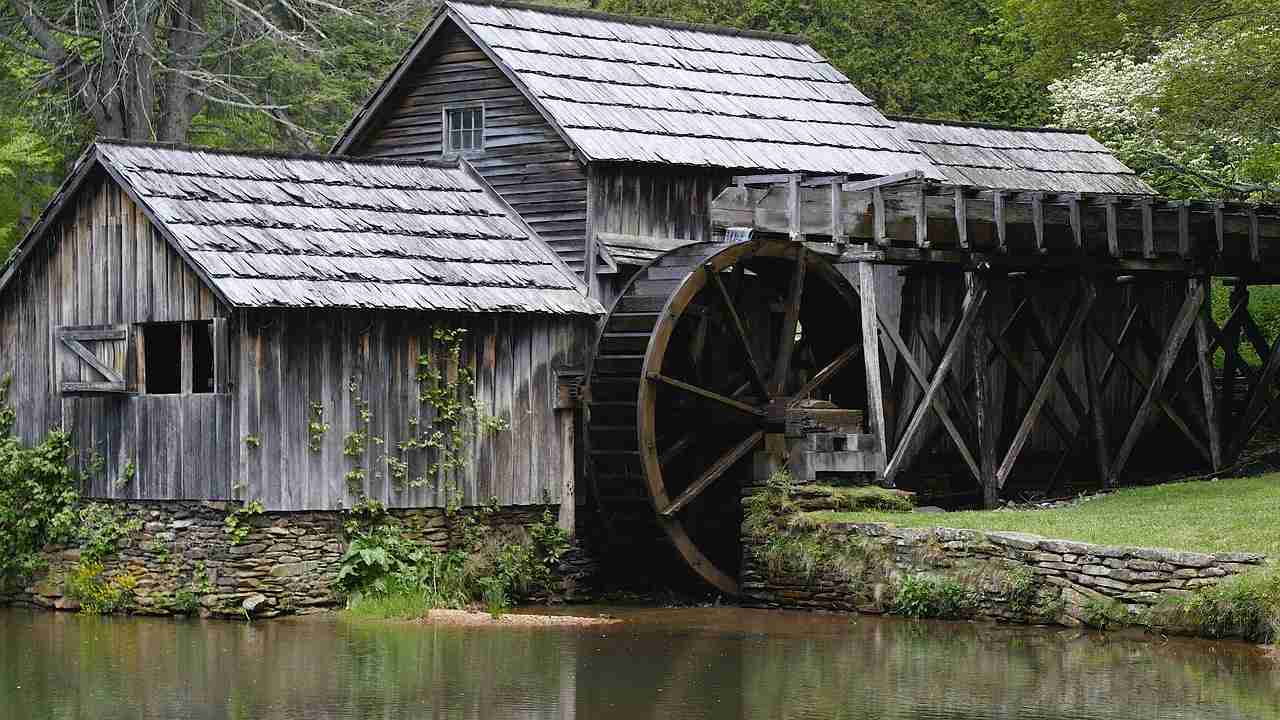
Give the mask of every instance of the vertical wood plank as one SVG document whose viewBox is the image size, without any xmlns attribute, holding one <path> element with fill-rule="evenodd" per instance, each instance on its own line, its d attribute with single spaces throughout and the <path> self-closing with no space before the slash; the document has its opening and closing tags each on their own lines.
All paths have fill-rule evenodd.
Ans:
<svg viewBox="0 0 1280 720">
<path fill-rule="evenodd" d="M 1214 388 L 1214 370 L 1212 366 L 1212 354 L 1207 325 L 1212 322 L 1208 280 L 1201 278 L 1189 278 L 1188 283 L 1188 291 L 1198 293 L 1203 299 L 1199 315 L 1194 322 L 1194 328 L 1196 343 L 1196 362 L 1199 378 L 1204 421 L 1213 469 L 1217 471 L 1223 467 L 1220 431 L 1220 425 Z"/>
<path fill-rule="evenodd" d="M 867 408 L 870 432 L 878 437 L 877 451 L 880 455 L 879 467 L 883 468 L 885 460 L 891 450 L 888 445 L 890 440 L 885 415 L 884 391 L 881 380 L 879 329 L 879 316 L 875 277 L 875 266 L 868 262 L 859 262 L 858 267 L 858 279 L 860 302 L 860 319 L 863 348 L 863 358 L 867 390 Z"/>
</svg>

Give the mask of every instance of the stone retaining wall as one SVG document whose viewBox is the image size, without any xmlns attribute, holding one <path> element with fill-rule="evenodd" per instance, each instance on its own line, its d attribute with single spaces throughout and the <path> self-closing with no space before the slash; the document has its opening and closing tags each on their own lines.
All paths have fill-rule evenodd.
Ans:
<svg viewBox="0 0 1280 720">
<path fill-rule="evenodd" d="M 1081 624 L 1099 604 L 1123 604 L 1132 614 L 1159 603 L 1163 598 L 1184 594 L 1267 563 L 1264 556 L 1252 553 L 1205 554 L 1136 547 L 1115 547 L 1044 538 L 1028 534 L 940 528 L 914 529 L 889 525 L 848 523 L 823 525 L 814 538 L 825 546 L 853 548 L 845 555 L 862 559 L 844 567 L 818 567 L 812 577 L 804 577 L 790 568 L 769 568 L 761 556 L 762 547 L 745 542 L 743 587 L 749 604 L 777 607 L 886 612 L 890 607 L 895 589 L 906 575 L 956 579 L 975 592 L 972 615 L 1011 622 Z"/>
<path fill-rule="evenodd" d="M 312 612 L 337 606 L 342 603 L 333 586 L 345 548 L 344 514 L 338 511 L 265 513 L 244 520 L 250 531 L 241 543 L 233 544 L 223 525 L 227 516 L 237 506 L 233 503 L 164 501 L 160 502 L 127 501 L 109 503 L 142 521 L 143 527 L 122 543 L 119 553 L 103 562 L 107 574 L 126 573 L 136 581 L 134 611 L 145 614 L 172 614 L 181 610 L 179 597 L 195 597 L 202 615 L 245 617 L 245 613 L 260 617 Z M 65 578 L 82 556 L 78 548 L 46 548 L 48 567 L 21 592 L 0 600 L 73 611 L 79 605 L 65 594 Z M 406 536 L 445 551 L 455 541 L 443 509 L 388 510 L 405 529 Z M 566 557 L 559 572 L 563 594 L 572 600 L 586 593 L 595 569 L 591 556 L 576 546 Z M 544 507 L 505 508 L 483 516 L 485 524 L 507 530 L 535 523 L 543 517 Z"/>
</svg>

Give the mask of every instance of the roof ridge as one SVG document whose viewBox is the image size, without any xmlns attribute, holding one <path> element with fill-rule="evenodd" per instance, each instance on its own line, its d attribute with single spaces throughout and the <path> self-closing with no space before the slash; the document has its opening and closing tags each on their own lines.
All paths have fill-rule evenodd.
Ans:
<svg viewBox="0 0 1280 720">
<path fill-rule="evenodd" d="M 483 5 L 511 9 L 524 10 L 549 14 L 592 19 L 634 25 L 645 25 L 713 34 L 771 40 L 810 46 L 810 41 L 805 37 L 798 35 L 750 29 L 741 29 L 706 23 L 693 23 L 663 18 L 627 15 L 596 10 L 544 5 L 514 0 L 446 0 L 445 5 Z"/>
<path fill-rule="evenodd" d="M 356 164 L 445 169 L 459 170 L 459 163 L 442 160 L 425 159 L 419 160 L 394 160 L 330 153 L 220 148 L 168 141 L 146 141 L 98 136 L 92 141 L 93 145 L 116 145 L 126 147 L 148 148 L 269 159 L 294 160 L 336 163 L 341 162 Z"/>
<path fill-rule="evenodd" d="M 939 125 L 1014 131 L 1054 133 L 1088 135 L 1088 132 L 1082 129 L 1056 126 L 1023 126 L 980 121 L 972 121 L 930 118 L 906 115 L 895 115 L 885 114 L 886 118 L 894 122 L 905 122 L 922 124 Z"/>
</svg>

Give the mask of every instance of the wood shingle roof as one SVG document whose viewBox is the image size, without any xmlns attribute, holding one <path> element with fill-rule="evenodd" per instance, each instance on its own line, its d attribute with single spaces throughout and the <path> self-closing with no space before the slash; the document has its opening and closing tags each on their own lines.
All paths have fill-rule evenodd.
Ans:
<svg viewBox="0 0 1280 720">
<path fill-rule="evenodd" d="M 899 131 L 926 155 L 950 183 L 992 188 L 1055 192 L 1087 192 L 1129 194 L 1154 194 L 1153 190 L 1104 146 L 1084 132 L 1051 128 L 1017 128 L 911 118 L 895 118 Z"/>
<path fill-rule="evenodd" d="M 369 308 L 469 312 L 521 312 L 567 314 L 597 314 L 603 311 L 568 268 L 476 174 L 462 164 L 370 161 L 334 156 L 298 156 L 240 153 L 98 140 L 80 160 L 81 167 L 99 162 L 134 197 L 161 231 L 224 301 L 235 307 Z M 54 215 L 65 193 L 60 193 L 45 215 Z"/>
</svg>

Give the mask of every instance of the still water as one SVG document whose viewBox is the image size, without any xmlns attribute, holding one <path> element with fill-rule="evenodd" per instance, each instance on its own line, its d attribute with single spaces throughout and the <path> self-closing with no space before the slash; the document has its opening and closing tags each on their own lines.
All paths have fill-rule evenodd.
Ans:
<svg viewBox="0 0 1280 720">
<path fill-rule="evenodd" d="M 349 620 L 334 616 L 252 623 L 93 617 L 0 609 L 0 719 L 267 718 L 285 720 L 356 718 L 576 718 L 589 720 L 763 718 L 933 719 L 937 718 L 1122 719 L 1280 718 L 1280 664 L 1240 644 L 1126 638 L 1067 631 L 726 609 L 609 609 L 627 624 L 592 628 L 464 628 Z"/>
</svg>

